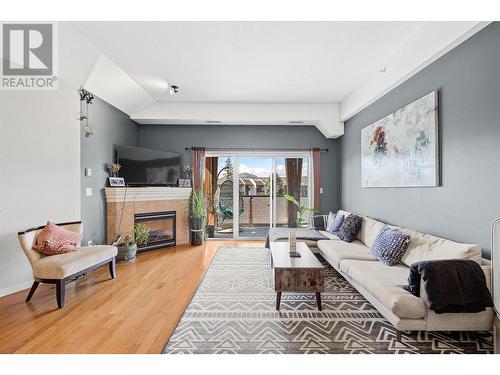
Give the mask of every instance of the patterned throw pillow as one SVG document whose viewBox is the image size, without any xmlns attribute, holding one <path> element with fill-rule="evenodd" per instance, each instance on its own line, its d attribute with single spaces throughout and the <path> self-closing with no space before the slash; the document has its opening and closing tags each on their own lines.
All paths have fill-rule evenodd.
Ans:
<svg viewBox="0 0 500 375">
<path fill-rule="evenodd" d="M 45 255 L 53 255 L 71 252 L 76 250 L 76 246 L 81 240 L 81 235 L 78 233 L 72 232 L 62 228 L 48 221 L 47 224 L 39 234 L 37 238 L 36 243 L 33 247 L 33 250 Z"/>
<path fill-rule="evenodd" d="M 381 230 L 374 242 L 371 252 L 376 258 L 386 265 L 391 266 L 399 264 L 407 249 L 410 239 L 410 235 L 391 229 L 389 226 L 385 225 Z"/>
<path fill-rule="evenodd" d="M 360 230 L 362 223 L 362 217 L 352 214 L 347 216 L 344 221 L 339 230 L 337 236 L 342 240 L 346 242 L 351 242 L 356 239 L 358 231 Z"/>
<path fill-rule="evenodd" d="M 343 214 L 339 214 L 335 216 L 335 217 L 327 228 L 327 231 L 335 235 L 337 235 L 344 221 L 344 216 Z"/>
<path fill-rule="evenodd" d="M 311 220 L 310 227 L 313 229 L 322 231 L 326 229 L 328 217 L 328 215 L 313 215 L 312 217 L 311 215 Z"/>
</svg>

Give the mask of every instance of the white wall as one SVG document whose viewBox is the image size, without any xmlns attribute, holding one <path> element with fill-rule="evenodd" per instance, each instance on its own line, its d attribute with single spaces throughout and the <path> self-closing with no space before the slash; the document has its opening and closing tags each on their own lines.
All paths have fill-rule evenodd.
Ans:
<svg viewBox="0 0 500 375">
<path fill-rule="evenodd" d="M 23 229 L 44 224 L 48 220 L 58 221 L 80 220 L 80 126 L 75 114 L 79 111 L 79 98 L 76 91 L 86 80 L 98 56 L 98 52 L 71 26 L 63 23 L 59 25 L 59 89 L 55 91 L 0 91 L 0 296 L 14 292 L 28 287 L 32 281 L 31 268 L 18 243 L 17 232 Z"/>
<path fill-rule="evenodd" d="M 304 124 L 316 126 L 326 138 L 336 138 L 344 134 L 344 124 L 338 120 L 339 116 L 339 105 L 332 103 L 205 103 L 183 102 L 159 102 L 140 111 L 129 114 L 131 118 L 140 124 L 167 124 L 204 125 L 208 121 L 219 121 L 223 124 L 230 125 L 283 125 L 290 126 L 289 121 L 304 121 Z"/>
<path fill-rule="evenodd" d="M 422 70 L 433 62 L 488 25 L 491 22 L 464 21 L 456 22 L 443 21 L 441 22 L 426 22 L 411 36 L 404 45 L 388 57 L 384 67 L 385 71 L 376 73 L 359 87 L 349 94 L 340 104 L 339 121 L 345 121 L 361 111 L 404 82 Z"/>
</svg>

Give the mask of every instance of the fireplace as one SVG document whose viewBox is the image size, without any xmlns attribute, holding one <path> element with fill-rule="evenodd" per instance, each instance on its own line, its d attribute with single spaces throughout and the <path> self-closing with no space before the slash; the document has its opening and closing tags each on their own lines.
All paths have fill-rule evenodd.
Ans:
<svg viewBox="0 0 500 375">
<path fill-rule="evenodd" d="M 150 250 L 170 246 L 176 246 L 176 211 L 167 211 L 163 212 L 139 213 L 134 214 L 134 224 L 145 224 L 149 232 L 148 244 L 138 246 L 138 251 Z"/>
</svg>

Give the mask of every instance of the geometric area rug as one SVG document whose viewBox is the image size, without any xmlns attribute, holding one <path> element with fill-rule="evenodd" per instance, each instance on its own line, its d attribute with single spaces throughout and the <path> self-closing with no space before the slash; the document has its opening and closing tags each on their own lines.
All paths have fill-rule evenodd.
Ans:
<svg viewBox="0 0 500 375">
<path fill-rule="evenodd" d="M 162 353 L 201 353 L 205 354 L 228 353 L 288 353 L 292 354 L 313 353 L 345 354 L 350 353 L 392 353 L 396 354 L 417 353 L 455 354 L 466 353 L 493 353 L 493 338 L 491 332 L 403 332 L 401 342 L 396 341 L 395 329 L 379 312 L 318 254 L 318 258 L 325 266 L 325 292 L 321 294 L 323 311 L 318 311 L 314 294 L 283 293 L 279 312 L 275 310 L 275 296 L 269 249 L 260 247 L 221 247 L 217 251 L 207 272 L 169 341 Z"/>
</svg>

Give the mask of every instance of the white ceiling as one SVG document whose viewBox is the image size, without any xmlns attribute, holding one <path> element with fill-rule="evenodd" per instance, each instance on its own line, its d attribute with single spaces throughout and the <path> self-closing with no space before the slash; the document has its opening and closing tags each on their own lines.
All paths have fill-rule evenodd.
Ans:
<svg viewBox="0 0 500 375">
<path fill-rule="evenodd" d="M 325 103 L 338 103 L 384 66 L 386 62 L 425 22 L 74 22 L 74 26 L 152 96 L 157 101 L 196 102 Z M 167 94 L 167 81 L 179 85 L 180 93 L 174 96 Z"/>
</svg>

